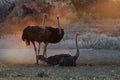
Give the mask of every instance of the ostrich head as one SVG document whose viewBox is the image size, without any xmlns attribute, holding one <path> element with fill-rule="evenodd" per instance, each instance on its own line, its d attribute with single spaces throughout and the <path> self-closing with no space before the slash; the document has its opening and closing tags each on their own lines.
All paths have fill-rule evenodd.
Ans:
<svg viewBox="0 0 120 80">
<path fill-rule="evenodd" d="M 46 20 L 48 15 L 46 14 L 44 14 L 44 15 L 44 16 Z"/>
<path fill-rule="evenodd" d="M 63 33 L 61 31 L 61 29 L 59 20 L 59 16 L 57 16 L 57 22 L 59 30 L 59 34 Z"/>
<path fill-rule="evenodd" d="M 75 34 L 76 36 L 80 35 L 80 32 L 76 32 Z"/>
</svg>

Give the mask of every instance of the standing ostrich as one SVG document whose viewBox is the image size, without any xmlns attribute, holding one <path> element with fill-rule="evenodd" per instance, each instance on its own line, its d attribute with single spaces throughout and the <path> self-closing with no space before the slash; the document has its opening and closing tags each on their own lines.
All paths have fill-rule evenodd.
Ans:
<svg viewBox="0 0 120 80">
<path fill-rule="evenodd" d="M 76 66 L 76 60 L 78 59 L 80 52 L 79 51 L 77 38 L 79 34 L 79 32 L 76 32 L 76 36 L 75 40 L 76 44 L 76 50 L 77 50 L 75 55 L 73 56 L 72 56 L 68 54 L 63 54 L 51 56 L 47 58 L 41 55 L 38 55 L 38 59 L 39 59 L 45 62 L 50 65 L 63 66 Z"/>
<path fill-rule="evenodd" d="M 26 42 L 27 46 L 28 44 L 29 46 L 31 41 L 34 47 L 36 58 L 36 62 L 38 65 L 38 60 L 37 56 L 39 55 L 40 51 L 40 44 L 43 42 L 45 44 L 43 54 L 43 56 L 46 56 L 47 47 L 48 43 L 56 43 L 60 42 L 64 35 L 64 30 L 60 27 L 59 18 L 60 17 L 57 17 L 58 27 L 59 28 L 53 28 L 49 26 L 44 26 L 45 18 L 46 20 L 46 14 L 43 20 L 43 26 L 30 26 L 26 27 L 23 31 L 22 38 L 22 40 Z M 38 44 L 38 50 L 35 44 L 35 42 L 38 42 L 39 46 Z"/>
</svg>

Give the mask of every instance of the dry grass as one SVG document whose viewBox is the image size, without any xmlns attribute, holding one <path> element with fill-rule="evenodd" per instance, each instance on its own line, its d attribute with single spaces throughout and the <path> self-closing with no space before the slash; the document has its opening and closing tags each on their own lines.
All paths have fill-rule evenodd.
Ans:
<svg viewBox="0 0 120 80">
<path fill-rule="evenodd" d="M 20 80 L 29 80 L 27 79 L 34 80 L 119 80 L 120 78 L 120 71 L 119 73 L 120 67 L 118 66 L 111 66 L 113 65 L 109 66 L 85 66 L 69 67 L 61 67 L 57 68 L 52 66 L 31 65 L 8 65 L 8 66 L 3 69 L 5 70 L 1 70 L 0 73 L 0 80 L 17 80 L 15 79 Z"/>
</svg>

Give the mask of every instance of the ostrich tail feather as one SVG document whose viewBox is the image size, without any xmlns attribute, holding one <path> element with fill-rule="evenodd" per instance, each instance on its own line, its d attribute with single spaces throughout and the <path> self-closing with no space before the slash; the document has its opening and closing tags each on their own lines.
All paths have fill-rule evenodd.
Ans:
<svg viewBox="0 0 120 80">
<path fill-rule="evenodd" d="M 26 41 L 26 46 L 29 46 L 30 45 L 30 41 Z"/>
</svg>

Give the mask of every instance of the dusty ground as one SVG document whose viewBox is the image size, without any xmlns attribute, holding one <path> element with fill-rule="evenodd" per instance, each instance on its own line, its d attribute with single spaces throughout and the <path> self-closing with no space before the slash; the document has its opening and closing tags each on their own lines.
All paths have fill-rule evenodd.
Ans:
<svg viewBox="0 0 120 80">
<path fill-rule="evenodd" d="M 35 64 L 34 53 L 33 55 L 34 51 L 31 49 L 0 49 L 0 59 L 1 63 L 0 68 L 0 80 L 38 80 L 120 80 L 120 64 L 119 66 L 120 59 L 120 55 L 119 51 L 109 50 L 96 50 L 88 49 L 90 50 L 82 49 L 80 51 L 81 53 L 79 58 L 77 62 L 77 67 L 58 67 L 43 65 L 35 65 L 34 62 Z M 56 54 L 59 54 L 64 53 L 74 55 L 75 51 L 76 50 L 64 49 L 48 49 L 48 56 Z"/>
<path fill-rule="evenodd" d="M 0 70 L 0 79 L 3 80 L 22 80 L 20 79 L 27 80 L 120 80 L 120 67 L 115 65 L 107 66 L 85 66 L 69 67 L 70 68 L 66 67 L 61 67 L 57 68 L 52 66 L 44 66 L 38 65 L 40 66 L 34 65 L 8 65 L 10 66 L 1 67 Z"/>
</svg>

